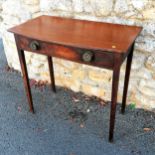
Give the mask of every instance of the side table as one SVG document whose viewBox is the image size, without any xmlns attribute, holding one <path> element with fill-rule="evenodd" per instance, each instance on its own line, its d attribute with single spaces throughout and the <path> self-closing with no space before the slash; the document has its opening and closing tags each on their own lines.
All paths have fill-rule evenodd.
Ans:
<svg viewBox="0 0 155 155">
<path fill-rule="evenodd" d="M 109 69 L 113 71 L 112 87 L 111 102 L 110 123 L 109 132 L 109 142 L 113 141 L 113 134 L 115 122 L 115 117 L 117 101 L 117 95 L 119 82 L 120 68 L 125 59 L 127 58 L 126 71 L 125 76 L 124 87 L 121 112 L 124 113 L 126 104 L 127 93 L 132 60 L 134 47 L 134 43 L 137 37 L 141 33 L 142 27 L 115 24 L 96 22 L 63 18 L 61 17 L 44 16 L 40 16 L 40 17 L 30 20 L 24 23 L 14 27 L 7 31 L 14 33 L 15 38 L 18 51 L 19 58 L 22 70 L 24 83 L 28 101 L 31 112 L 34 112 L 33 104 L 29 81 L 25 58 L 24 51 L 29 51 L 34 53 L 46 55 L 48 61 L 51 80 L 51 86 L 53 91 L 56 92 L 55 86 L 54 73 L 52 57 L 60 58 L 83 64 Z"/>
</svg>

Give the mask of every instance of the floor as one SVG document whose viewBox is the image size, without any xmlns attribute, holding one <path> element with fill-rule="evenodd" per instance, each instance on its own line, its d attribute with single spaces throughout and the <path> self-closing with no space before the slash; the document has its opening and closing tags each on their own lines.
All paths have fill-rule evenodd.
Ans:
<svg viewBox="0 0 155 155">
<path fill-rule="evenodd" d="M 55 94 L 51 92 L 50 87 L 43 84 L 38 84 L 33 81 L 31 83 L 33 97 L 35 110 L 35 114 L 31 114 L 28 110 L 28 106 L 22 80 L 20 73 L 8 68 L 5 56 L 3 50 L 2 43 L 0 40 L 0 155 L 105 155 L 149 155 L 155 155 L 155 112 L 142 109 L 138 109 L 128 106 L 125 115 L 120 114 L 120 104 L 118 104 L 115 133 L 115 139 L 113 144 L 109 143 L 108 140 L 109 115 L 110 105 L 108 102 L 106 103 L 94 97 L 89 97 L 81 93 L 75 93 L 65 88 L 57 87 L 57 93 Z"/>
</svg>

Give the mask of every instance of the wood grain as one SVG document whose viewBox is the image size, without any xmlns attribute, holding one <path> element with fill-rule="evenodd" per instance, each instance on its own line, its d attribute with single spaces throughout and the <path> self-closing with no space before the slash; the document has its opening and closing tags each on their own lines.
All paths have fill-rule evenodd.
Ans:
<svg viewBox="0 0 155 155">
<path fill-rule="evenodd" d="M 62 45 L 58 45 L 50 43 L 42 42 L 38 40 L 36 41 L 40 44 L 40 48 L 37 50 L 32 50 L 30 47 L 30 43 L 35 40 L 21 36 L 17 35 L 16 37 L 18 41 L 18 45 L 20 49 L 24 49 L 24 50 L 36 53 L 50 56 L 64 59 L 79 63 L 85 64 L 93 66 L 102 67 L 109 69 L 113 69 L 114 66 L 113 61 L 114 57 L 112 52 L 101 51 L 97 50 L 98 51 L 92 50 L 91 51 L 93 52 L 94 56 L 93 60 L 90 62 L 84 62 L 82 59 L 82 55 L 88 50 L 76 48 L 74 47 L 70 47 Z M 121 56 L 123 60 L 123 55 L 121 55 Z"/>
<path fill-rule="evenodd" d="M 70 19 L 58 17 L 45 16 L 41 16 L 39 17 L 22 24 L 18 26 L 16 26 L 8 30 L 8 31 L 21 35 L 42 41 L 53 43 L 75 47 L 83 48 L 87 49 L 102 50 L 117 52 L 122 53 L 127 51 L 128 49 L 133 43 L 138 35 L 141 31 L 141 27 L 123 25 L 106 23 L 100 22 L 96 22 L 80 20 Z"/>
<path fill-rule="evenodd" d="M 126 74 L 125 77 L 122 110 L 122 114 L 125 110 L 126 100 L 130 73 L 133 53 L 133 46 L 137 37 L 142 29 L 141 27 L 121 25 L 117 24 L 104 23 L 70 19 L 62 18 L 58 17 L 42 16 L 15 27 L 8 30 L 14 33 L 16 41 L 17 47 L 23 75 L 24 82 L 29 104 L 30 110 L 34 112 L 32 99 L 25 59 L 24 50 L 35 53 L 40 54 L 46 55 L 48 60 L 51 82 L 51 87 L 54 92 L 56 91 L 55 86 L 54 72 L 53 65 L 52 57 L 56 57 L 80 63 L 109 69 L 113 70 L 112 89 L 111 102 L 111 106 L 109 130 L 109 141 L 112 142 L 114 133 L 117 98 L 118 88 L 119 84 L 120 68 L 124 60 L 127 58 Z"/>
</svg>

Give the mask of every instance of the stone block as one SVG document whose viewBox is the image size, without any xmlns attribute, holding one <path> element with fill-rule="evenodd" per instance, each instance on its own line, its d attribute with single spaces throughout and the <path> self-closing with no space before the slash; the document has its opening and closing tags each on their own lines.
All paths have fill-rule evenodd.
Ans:
<svg viewBox="0 0 155 155">
<path fill-rule="evenodd" d="M 95 87 L 92 86 L 88 84 L 82 84 L 82 92 L 86 93 L 88 95 L 92 95 L 100 97 L 104 97 L 105 93 L 105 90 L 103 88 Z"/>
<path fill-rule="evenodd" d="M 73 10 L 76 12 L 80 13 L 84 11 L 84 1 L 82 0 L 74 0 L 72 1 L 73 5 Z"/>
<path fill-rule="evenodd" d="M 23 5 L 23 7 L 25 10 L 26 11 L 31 13 L 31 15 L 35 13 L 41 12 L 40 11 L 40 6 L 38 5 Z"/>
<path fill-rule="evenodd" d="M 73 79 L 82 80 L 85 78 L 85 71 L 82 69 L 78 69 L 80 70 L 76 69 L 72 71 L 72 77 Z"/>
<path fill-rule="evenodd" d="M 90 70 L 88 74 L 89 74 L 89 79 L 98 83 L 105 82 L 109 82 L 111 79 L 111 72 L 105 71 L 107 72 L 101 71 L 99 72 Z"/>
<path fill-rule="evenodd" d="M 146 69 L 148 68 L 142 67 L 144 68 L 140 68 L 140 69 L 135 71 L 131 71 L 131 78 L 135 78 L 133 77 L 137 78 L 142 79 L 148 79 L 146 80 L 152 79 L 152 75 L 150 71 L 151 70 Z"/>
<path fill-rule="evenodd" d="M 142 34 L 143 36 L 147 36 L 154 37 L 155 39 L 155 22 L 152 21 L 150 22 L 151 21 L 143 23 L 143 29 Z"/>
<path fill-rule="evenodd" d="M 143 16 L 144 19 L 149 20 L 155 20 L 155 9 L 154 8 L 150 8 L 152 9 L 145 10 L 142 12 Z"/>
<path fill-rule="evenodd" d="M 142 79 L 139 84 L 138 89 L 141 93 L 153 99 L 154 99 L 155 102 L 155 92 L 154 94 L 155 90 L 155 80 L 144 80 Z"/>
<path fill-rule="evenodd" d="M 38 5 L 40 1 L 41 0 L 24 0 L 23 2 L 27 5 Z"/>
<path fill-rule="evenodd" d="M 70 0 L 60 0 L 62 1 L 58 0 L 53 0 L 48 3 L 50 7 L 49 9 L 52 10 L 57 10 L 68 11 L 72 11 L 72 1 Z M 42 5 L 44 2 L 43 0 Z M 45 6 L 44 7 L 45 9 Z"/>
<path fill-rule="evenodd" d="M 137 102 L 137 103 L 141 104 L 139 105 L 142 109 L 142 107 L 145 109 L 154 109 L 155 107 L 155 99 L 151 99 L 146 96 L 143 94 L 139 92 L 136 92 L 135 97 L 135 98 Z"/>
<path fill-rule="evenodd" d="M 137 70 L 143 67 L 146 57 L 144 53 L 136 51 L 134 51 L 133 59 L 132 64 L 132 68 L 133 70 Z"/>
<path fill-rule="evenodd" d="M 79 68 L 77 67 L 81 66 L 77 63 L 72 62 L 67 60 L 57 59 L 58 62 L 59 60 L 59 64 L 63 67 L 68 69 L 69 70 L 74 70 Z"/>
<path fill-rule="evenodd" d="M 112 10 L 113 6 L 113 1 L 105 0 L 96 0 L 94 1 L 90 0 L 85 1 L 87 2 L 87 6 L 86 4 L 84 8 L 86 12 L 88 11 L 89 13 L 94 14 L 97 16 L 106 16 L 110 14 Z M 87 10 L 87 7 L 89 7 L 89 10 Z"/>
<path fill-rule="evenodd" d="M 155 53 L 151 53 L 153 54 L 148 57 L 146 62 L 145 63 L 146 67 L 155 73 Z"/>
<path fill-rule="evenodd" d="M 142 36 L 138 37 L 137 41 L 136 39 L 135 49 L 141 51 L 151 53 L 149 52 L 154 52 L 155 50 L 155 38 L 145 36 Z"/>
<path fill-rule="evenodd" d="M 41 12 L 37 12 L 32 14 L 32 18 L 35 18 L 40 16 L 44 14 Z"/>
<path fill-rule="evenodd" d="M 130 2 L 133 6 L 135 8 L 139 10 L 141 10 L 148 4 L 149 0 L 131 0 L 131 2 Z"/>
<path fill-rule="evenodd" d="M 126 0 L 121 1 L 123 0 L 117 0 L 115 4 L 114 11 L 117 13 L 122 13 L 130 10 L 128 10 L 128 5 Z"/>
</svg>

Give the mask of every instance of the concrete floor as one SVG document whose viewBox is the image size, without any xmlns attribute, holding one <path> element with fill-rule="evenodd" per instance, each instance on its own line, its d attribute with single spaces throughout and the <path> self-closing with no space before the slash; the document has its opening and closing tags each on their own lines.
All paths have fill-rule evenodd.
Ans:
<svg viewBox="0 0 155 155">
<path fill-rule="evenodd" d="M 93 97 L 88 97 L 81 93 L 77 94 L 69 90 L 63 88 L 57 87 L 57 93 L 53 94 L 50 90 L 50 86 L 36 87 L 32 86 L 32 92 L 36 114 L 31 114 L 28 110 L 28 105 L 21 77 L 19 73 L 8 69 L 6 59 L 3 50 L 2 43 L 0 43 L 0 155 L 105 155 L 128 155 L 132 154 L 137 155 L 155 155 L 155 113 L 141 109 L 132 109 L 128 105 L 125 116 L 120 114 L 120 105 L 118 105 L 116 121 L 115 136 L 115 140 L 113 144 L 108 142 L 109 114 L 109 103 L 102 107 L 99 100 Z"/>
</svg>

